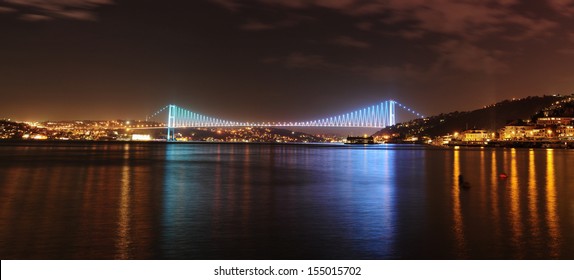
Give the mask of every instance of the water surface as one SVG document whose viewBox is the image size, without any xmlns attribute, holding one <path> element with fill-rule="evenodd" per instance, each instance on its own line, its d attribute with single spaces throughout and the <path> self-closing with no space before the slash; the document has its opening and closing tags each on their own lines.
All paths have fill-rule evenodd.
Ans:
<svg viewBox="0 0 574 280">
<path fill-rule="evenodd" d="M 5 259 L 574 259 L 574 174 L 570 165 L 574 162 L 574 150 L 484 149 L 439 149 L 420 146 L 335 146 L 313 145 L 75 143 L 0 144 L 0 258 Z M 470 188 L 462 190 L 458 177 L 461 173 Z M 500 172 L 508 173 L 508 179 L 499 179 Z"/>
</svg>

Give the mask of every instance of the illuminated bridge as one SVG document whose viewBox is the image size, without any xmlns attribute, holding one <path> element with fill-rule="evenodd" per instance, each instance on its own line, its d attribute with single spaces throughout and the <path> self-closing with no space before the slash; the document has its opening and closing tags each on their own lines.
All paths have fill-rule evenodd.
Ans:
<svg viewBox="0 0 574 280">
<path fill-rule="evenodd" d="M 342 127 L 349 128 L 353 127 L 372 128 L 382 128 L 396 124 L 396 108 L 400 108 L 418 118 L 423 118 L 425 117 L 410 108 L 393 100 L 388 100 L 375 105 L 356 110 L 351 112 L 314 120 L 305 121 L 283 122 L 246 122 L 227 120 L 217 118 L 196 113 L 176 105 L 168 105 L 162 108 L 150 116 L 146 118 L 147 121 L 156 119 L 167 113 L 167 136 L 168 140 L 173 140 L 175 128 L 221 127 Z"/>
</svg>

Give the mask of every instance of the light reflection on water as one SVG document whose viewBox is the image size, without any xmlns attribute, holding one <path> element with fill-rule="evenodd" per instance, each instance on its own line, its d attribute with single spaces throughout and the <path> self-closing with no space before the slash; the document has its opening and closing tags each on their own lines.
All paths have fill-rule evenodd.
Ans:
<svg viewBox="0 0 574 280">
<path fill-rule="evenodd" d="M 511 161 L 510 166 L 510 174 L 509 179 L 510 187 L 509 185 L 510 191 L 509 193 L 510 197 L 510 211 L 508 212 L 509 218 L 511 224 L 512 236 L 512 243 L 514 247 L 516 247 L 513 251 L 517 254 L 515 258 L 523 259 L 522 240 L 522 229 L 520 207 L 520 194 L 519 179 L 517 157 L 516 153 L 516 149 L 512 148 L 510 154 Z"/>
<path fill-rule="evenodd" d="M 528 213 L 530 213 L 529 222 L 529 230 L 535 239 L 539 239 L 541 234 L 540 227 L 540 223 L 538 215 L 538 196 L 536 172 L 536 165 L 535 152 L 532 148 L 528 153 L 529 157 L 528 184 Z"/>
<path fill-rule="evenodd" d="M 130 252 L 131 241 L 130 226 L 130 212 L 131 208 L 130 205 L 131 195 L 130 164 L 125 163 L 122 168 L 121 191 L 120 198 L 120 202 L 118 207 L 119 211 L 118 233 L 117 244 L 117 254 L 116 258 L 121 259 L 131 259 Z M 126 144 L 124 148 L 124 160 L 129 160 L 129 145 Z"/>
<path fill-rule="evenodd" d="M 555 258 L 559 257 L 560 243 L 559 218 L 557 214 L 556 180 L 555 174 L 554 155 L 554 150 L 551 149 L 547 151 L 547 160 L 546 164 L 547 170 L 546 179 L 547 177 L 546 191 L 546 195 L 547 215 L 546 219 L 548 223 L 548 229 L 550 237 L 549 246 L 550 244 L 550 251 L 551 257 Z M 572 187 L 573 181 L 570 181 L 570 187 Z"/>
<path fill-rule="evenodd" d="M 48 145 L 34 144 L 25 146 L 0 146 L 0 258 L 5 259 L 467 259 L 574 259 L 574 204 L 574 176 L 566 165 L 574 159 L 574 150 L 476 149 L 436 149 L 412 146 L 234 145 L 92 144 Z M 458 175 L 463 175 L 471 188 L 461 189 Z M 508 180 L 497 178 L 500 172 L 508 172 Z"/>
<path fill-rule="evenodd" d="M 463 217 L 460 198 L 462 186 L 458 176 L 462 176 L 461 169 L 460 155 L 460 151 L 459 147 L 455 147 L 454 152 L 453 180 L 454 184 L 452 188 L 453 207 L 454 229 L 457 248 L 457 258 L 466 258 L 466 250 L 464 230 Z"/>
</svg>

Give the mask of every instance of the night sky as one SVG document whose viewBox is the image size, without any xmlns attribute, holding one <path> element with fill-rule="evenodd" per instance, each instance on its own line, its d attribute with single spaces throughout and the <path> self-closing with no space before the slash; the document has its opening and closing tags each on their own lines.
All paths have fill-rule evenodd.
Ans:
<svg viewBox="0 0 574 280">
<path fill-rule="evenodd" d="M 131 0 L 0 0 L 0 117 L 21 120 L 108 119 L 140 119 L 171 102 L 203 114 L 238 121 L 291 121 L 315 119 L 347 112 L 392 98 L 408 105 L 426 115 L 477 108 L 505 99 L 533 95 L 574 93 L 574 0 L 519 1 L 515 0 L 454 1 L 438 0 Z"/>
</svg>

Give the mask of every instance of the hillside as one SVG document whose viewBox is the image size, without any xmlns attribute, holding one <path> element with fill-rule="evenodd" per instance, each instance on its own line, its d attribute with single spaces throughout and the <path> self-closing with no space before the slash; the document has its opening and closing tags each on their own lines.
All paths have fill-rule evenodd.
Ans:
<svg viewBox="0 0 574 280">
<path fill-rule="evenodd" d="M 507 100 L 488 106 L 484 108 L 466 112 L 453 112 L 430 117 L 423 119 L 419 119 L 385 128 L 375 133 L 374 136 L 389 135 L 398 134 L 402 137 L 409 136 L 424 136 L 435 137 L 467 129 L 483 129 L 494 131 L 504 126 L 509 120 L 524 119 L 530 119 L 548 115 L 560 115 L 570 113 L 574 113 L 572 102 L 568 103 L 560 103 L 560 106 L 554 105 L 558 102 L 571 97 L 572 96 L 535 96 L 512 100 Z"/>
<path fill-rule="evenodd" d="M 6 120 L 0 120 L 0 139 L 21 139 L 23 134 L 31 130 L 30 126 L 26 124 L 22 123 L 19 123 Z"/>
<path fill-rule="evenodd" d="M 323 138 L 304 133 L 283 129 L 268 127 L 236 127 L 232 128 L 182 128 L 177 130 L 176 136 L 190 141 L 229 142 L 258 142 L 265 143 L 288 142 L 326 142 Z M 155 137 L 163 137 L 157 135 Z"/>
</svg>

